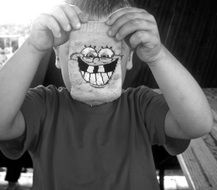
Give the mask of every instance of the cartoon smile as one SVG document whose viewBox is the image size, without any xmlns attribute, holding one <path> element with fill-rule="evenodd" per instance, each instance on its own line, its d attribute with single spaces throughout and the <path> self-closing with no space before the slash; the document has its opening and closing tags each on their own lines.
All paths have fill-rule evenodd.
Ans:
<svg viewBox="0 0 217 190">
<path fill-rule="evenodd" d="M 83 79 L 92 86 L 98 88 L 103 88 L 109 82 L 112 77 L 116 67 L 118 60 L 118 58 L 111 62 L 107 64 L 94 66 L 88 64 L 84 61 L 82 60 L 80 56 L 77 56 L 78 60 L 79 70 Z"/>
</svg>

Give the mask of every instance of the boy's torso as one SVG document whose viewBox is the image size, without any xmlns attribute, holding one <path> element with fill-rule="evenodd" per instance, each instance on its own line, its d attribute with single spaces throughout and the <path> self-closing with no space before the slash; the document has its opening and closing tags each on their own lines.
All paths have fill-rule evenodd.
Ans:
<svg viewBox="0 0 217 190">
<path fill-rule="evenodd" d="M 68 189 L 101 189 L 105 190 L 110 189 L 114 190 L 129 189 L 142 189 L 149 187 L 148 189 L 157 189 L 157 183 L 151 151 L 151 146 L 143 124 L 143 120 L 135 114 L 138 110 L 133 107 L 129 108 L 125 101 L 130 101 L 123 98 L 114 102 L 95 107 L 91 107 L 82 103 L 70 100 L 63 101 L 60 96 L 59 103 L 52 103 L 52 109 L 59 110 L 58 112 L 48 113 L 44 125 L 43 131 L 41 132 L 42 136 L 38 145 L 37 154 L 33 155 L 33 161 L 35 160 L 39 168 L 35 167 L 35 174 L 37 177 L 34 182 L 36 187 L 41 184 L 44 179 L 48 179 L 46 187 L 50 189 L 59 189 L 63 190 Z"/>
</svg>

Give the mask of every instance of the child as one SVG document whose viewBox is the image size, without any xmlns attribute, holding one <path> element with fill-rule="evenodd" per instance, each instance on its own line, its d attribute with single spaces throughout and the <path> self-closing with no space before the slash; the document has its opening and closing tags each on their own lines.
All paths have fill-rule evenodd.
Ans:
<svg viewBox="0 0 217 190">
<path fill-rule="evenodd" d="M 9 158 L 18 158 L 26 149 L 30 152 L 34 165 L 33 189 L 42 190 L 66 190 L 70 189 L 83 190 L 131 190 L 158 189 L 151 149 L 152 144 L 164 145 L 171 154 L 178 154 L 185 150 L 190 139 L 199 137 L 209 132 L 213 124 L 213 120 L 209 105 L 201 89 L 192 77 L 174 57 L 161 44 L 156 23 L 154 17 L 144 10 L 132 7 L 124 0 L 118 1 L 83 0 L 81 1 L 73 1 L 73 5 L 65 4 L 58 6 L 51 12 L 40 16 L 33 24 L 31 34 L 24 44 L 0 71 L 0 129 L 1 149 Z M 57 89 L 53 86 L 45 87 L 41 86 L 27 91 L 41 59 L 53 46 L 57 56 L 57 65 L 61 70 L 66 88 Z M 125 91 L 121 90 L 126 70 L 132 68 L 131 57 L 133 49 L 139 58 L 148 64 L 163 94 L 159 95 L 146 87 L 130 88 Z"/>
</svg>

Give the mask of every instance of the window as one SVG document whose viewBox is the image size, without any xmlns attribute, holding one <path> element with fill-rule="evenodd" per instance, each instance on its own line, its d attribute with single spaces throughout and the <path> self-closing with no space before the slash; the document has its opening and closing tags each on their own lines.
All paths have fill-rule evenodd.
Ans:
<svg viewBox="0 0 217 190">
<path fill-rule="evenodd" d="M 36 0 L 38 1 L 32 0 L 21 0 L 17 1 L 1 0 L 0 7 L 1 7 L 0 16 L 0 68 L 11 56 L 24 41 L 29 34 L 31 22 L 41 13 L 54 6 L 54 4 L 60 3 L 63 0 Z"/>
</svg>

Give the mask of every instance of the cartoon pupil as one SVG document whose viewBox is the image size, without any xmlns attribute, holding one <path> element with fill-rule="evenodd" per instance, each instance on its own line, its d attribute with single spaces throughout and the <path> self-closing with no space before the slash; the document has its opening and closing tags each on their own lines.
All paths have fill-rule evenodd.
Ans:
<svg viewBox="0 0 217 190">
<path fill-rule="evenodd" d="M 107 84 L 108 84 L 112 77 L 119 59 L 119 58 L 123 56 L 119 55 L 115 55 L 114 51 L 112 49 L 107 46 L 105 47 L 101 47 L 101 48 L 97 53 L 96 47 L 89 46 L 85 46 L 85 48 L 79 53 L 73 53 L 70 57 L 70 59 L 78 61 L 79 69 L 80 72 L 82 77 L 85 81 L 87 83 L 96 88 L 102 88 Z"/>
</svg>

